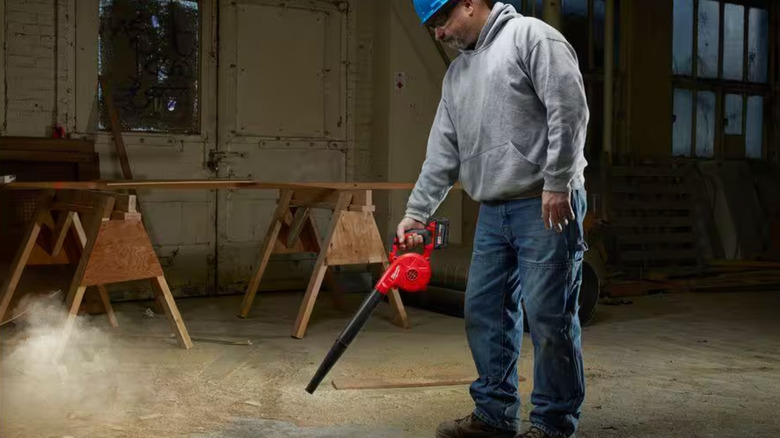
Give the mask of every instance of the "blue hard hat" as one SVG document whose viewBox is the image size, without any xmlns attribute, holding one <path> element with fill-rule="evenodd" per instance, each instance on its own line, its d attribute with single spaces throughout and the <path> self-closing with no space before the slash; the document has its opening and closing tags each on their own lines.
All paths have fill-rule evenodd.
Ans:
<svg viewBox="0 0 780 438">
<path fill-rule="evenodd" d="M 413 0 L 415 10 L 420 19 L 423 24 L 429 20 L 435 13 L 451 0 Z"/>
</svg>

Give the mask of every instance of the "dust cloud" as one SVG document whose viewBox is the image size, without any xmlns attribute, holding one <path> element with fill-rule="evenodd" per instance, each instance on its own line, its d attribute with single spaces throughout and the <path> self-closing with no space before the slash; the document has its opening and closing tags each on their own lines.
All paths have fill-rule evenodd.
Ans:
<svg viewBox="0 0 780 438">
<path fill-rule="evenodd" d="M 27 309 L 23 316 L 14 321 L 15 326 L 2 327 L 2 362 L 0 366 L 0 435 L 4 437 L 61 436 L 80 436 L 79 428 L 101 424 L 110 429 L 133 413 L 133 407 L 141 403 L 143 398 L 152 391 L 152 379 L 142 371 L 129 374 L 127 367 L 121 367 L 121 350 L 105 318 L 78 317 L 63 356 L 57 360 L 56 353 L 62 338 L 67 312 L 59 293 L 45 297 L 33 297 L 21 302 L 17 308 Z"/>
</svg>

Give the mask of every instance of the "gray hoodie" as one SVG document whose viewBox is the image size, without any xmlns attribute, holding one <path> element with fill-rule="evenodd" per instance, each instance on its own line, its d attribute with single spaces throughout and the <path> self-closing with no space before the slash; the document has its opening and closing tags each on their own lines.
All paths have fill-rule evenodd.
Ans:
<svg viewBox="0 0 780 438">
<path fill-rule="evenodd" d="M 563 192 L 583 187 L 583 171 L 587 164 L 583 154 L 589 115 L 583 83 L 575 51 L 559 32 L 542 21 L 520 15 L 512 6 L 496 2 L 473 50 L 464 50 L 450 65 L 442 84 L 442 96 L 428 140 L 426 156 L 420 175 L 408 201 L 405 216 L 424 222 L 431 217 L 458 178 L 467 193 L 476 201 L 506 200 L 539 196 L 543 190 Z"/>
</svg>

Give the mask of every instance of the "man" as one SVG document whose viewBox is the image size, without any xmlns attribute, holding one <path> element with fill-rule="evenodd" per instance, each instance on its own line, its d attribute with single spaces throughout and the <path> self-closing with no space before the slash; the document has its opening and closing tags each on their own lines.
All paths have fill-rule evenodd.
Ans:
<svg viewBox="0 0 780 438">
<path fill-rule="evenodd" d="M 445 74 L 441 98 L 428 141 L 426 158 L 397 233 L 406 247 L 420 244 L 421 237 L 404 237 L 405 230 L 421 227 L 432 215 L 458 178 L 471 197 L 481 203 L 465 300 L 465 323 L 469 345 L 480 377 L 469 388 L 476 405 L 473 413 L 462 419 L 442 423 L 436 431 L 437 438 L 514 437 L 520 423 L 517 364 L 521 345 L 523 322 L 522 297 L 534 347 L 534 385 L 529 429 L 521 437 L 571 437 L 576 429 L 584 396 L 584 379 L 578 315 L 578 300 L 584 244 L 582 223 L 586 210 L 583 169 L 587 166 L 583 154 L 589 113 L 575 52 L 561 34 L 540 20 L 520 16 L 512 6 L 487 0 L 414 0 L 414 6 L 423 23 L 434 30 L 437 39 L 461 51 Z"/>
</svg>

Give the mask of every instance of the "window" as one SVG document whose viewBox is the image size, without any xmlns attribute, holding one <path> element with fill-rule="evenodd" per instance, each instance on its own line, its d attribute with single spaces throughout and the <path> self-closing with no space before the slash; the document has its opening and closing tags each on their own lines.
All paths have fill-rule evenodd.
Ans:
<svg viewBox="0 0 780 438">
<path fill-rule="evenodd" d="M 764 103 L 769 92 L 767 84 L 768 68 L 769 16 L 765 0 L 674 0 L 672 49 L 673 101 L 672 134 L 673 141 L 671 153 L 675 156 L 705 158 L 735 156 L 731 150 L 725 155 L 724 148 L 736 145 L 741 152 L 737 155 L 749 158 L 761 158 L 763 149 L 763 121 Z"/>
<path fill-rule="evenodd" d="M 110 79 L 109 87 L 123 131 L 157 132 L 187 134 L 198 132 L 200 123 L 199 110 L 199 33 L 200 23 L 198 2 L 182 0 L 100 0 L 100 18 L 98 64 L 99 74 Z M 111 128 L 108 115 L 101 93 L 99 124 L 101 130 Z"/>
</svg>

